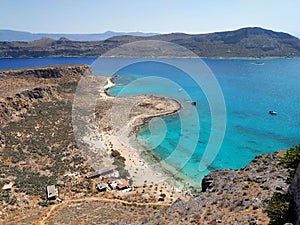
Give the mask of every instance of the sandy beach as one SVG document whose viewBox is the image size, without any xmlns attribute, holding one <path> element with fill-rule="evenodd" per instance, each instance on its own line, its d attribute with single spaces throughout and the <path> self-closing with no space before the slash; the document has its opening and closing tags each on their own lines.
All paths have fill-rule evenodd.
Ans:
<svg viewBox="0 0 300 225">
<path fill-rule="evenodd" d="M 109 77 L 106 83 L 100 91 L 99 97 L 101 102 L 103 101 L 112 101 L 113 103 L 106 111 L 98 122 L 100 134 L 100 137 L 105 146 L 107 151 L 116 150 L 120 152 L 122 156 L 126 159 L 125 164 L 128 171 L 133 181 L 133 185 L 140 186 L 147 182 L 162 183 L 166 185 L 165 181 L 168 177 L 162 173 L 155 171 L 146 160 L 142 158 L 140 154 L 142 150 L 134 148 L 130 143 L 131 136 L 134 131 L 145 123 L 146 119 L 171 114 L 181 109 L 181 106 L 175 100 L 150 96 L 127 97 L 125 98 L 108 96 L 107 90 L 115 85 Z M 124 119 L 124 113 L 126 106 L 131 106 L 131 111 L 133 115 L 129 114 L 129 118 L 125 118 L 127 124 L 123 123 Z M 118 118 L 120 123 L 117 126 L 113 124 L 115 118 Z"/>
</svg>

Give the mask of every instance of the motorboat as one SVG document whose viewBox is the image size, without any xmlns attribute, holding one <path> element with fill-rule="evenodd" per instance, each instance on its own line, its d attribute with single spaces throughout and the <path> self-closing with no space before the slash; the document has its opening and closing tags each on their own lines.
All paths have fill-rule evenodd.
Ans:
<svg viewBox="0 0 300 225">
<path fill-rule="evenodd" d="M 259 66 L 266 64 L 263 62 L 259 62 L 257 61 L 250 64 L 257 65 L 261 65 Z"/>
</svg>

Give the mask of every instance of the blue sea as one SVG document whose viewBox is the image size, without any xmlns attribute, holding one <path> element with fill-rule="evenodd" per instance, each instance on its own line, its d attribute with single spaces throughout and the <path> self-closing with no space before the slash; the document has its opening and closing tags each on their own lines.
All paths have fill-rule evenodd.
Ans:
<svg viewBox="0 0 300 225">
<path fill-rule="evenodd" d="M 62 64 L 92 64 L 95 60 L 97 58 L 77 57 L 54 57 L 52 58 L 0 58 L 0 70 L 10 69 L 23 68 L 27 68 L 41 66 L 59 65 Z"/>
<path fill-rule="evenodd" d="M 214 92 L 209 93 L 195 81 L 194 77 L 205 77 L 205 74 L 189 74 L 185 71 L 173 65 L 185 65 L 193 71 L 198 71 L 194 67 L 198 66 L 196 59 L 170 59 L 167 64 L 149 59 L 131 64 L 114 72 L 114 80 L 117 86 L 109 90 L 110 95 L 121 96 L 139 95 L 143 94 L 164 96 L 177 99 L 184 106 L 179 113 L 163 117 L 157 121 L 153 121 L 138 130 L 137 137 L 138 143 L 148 150 L 149 156 L 153 156 L 169 168 L 175 169 L 179 178 L 187 179 L 200 184 L 202 179 L 209 171 L 227 168 L 237 169 L 245 166 L 256 156 L 263 153 L 267 153 L 282 149 L 287 149 L 300 143 L 300 59 L 202 59 L 218 84 L 223 97 L 226 112 L 222 111 L 212 114 L 211 106 L 214 102 L 215 96 L 210 97 Z M 93 63 L 94 58 L 39 58 L 35 59 L 0 59 L 0 69 L 57 64 Z M 223 138 L 222 129 L 218 130 L 218 126 L 212 127 L 215 115 L 222 116 L 226 119 L 226 127 Z M 115 65 L 127 59 L 103 59 L 106 66 Z M 112 75 L 104 69 L 98 68 L 93 72 L 100 75 Z M 212 135 L 216 135 L 220 139 L 207 145 Z M 277 111 L 277 115 L 273 116 L 269 114 L 270 109 Z M 201 158 L 207 153 L 211 158 L 206 161 Z M 222 138 L 220 149 L 217 142 Z M 206 165 L 199 165 L 200 161 Z M 216 87 L 211 85 L 210 90 Z M 196 105 L 190 103 L 195 101 Z M 154 83 L 150 81 L 154 78 Z M 215 93 L 219 92 L 216 88 Z"/>
</svg>

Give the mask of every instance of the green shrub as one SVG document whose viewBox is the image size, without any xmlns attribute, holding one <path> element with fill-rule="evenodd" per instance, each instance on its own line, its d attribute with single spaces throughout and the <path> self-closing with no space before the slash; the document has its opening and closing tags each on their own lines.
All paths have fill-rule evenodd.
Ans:
<svg viewBox="0 0 300 225">
<path fill-rule="evenodd" d="M 268 215 L 270 218 L 270 224 L 273 225 L 281 225 L 285 223 L 292 222 L 293 218 L 294 218 L 292 210 L 291 202 L 291 198 L 288 194 L 284 194 L 276 192 L 275 192 L 271 199 L 270 203 L 269 204 L 265 210 Z M 298 145 L 288 150 L 284 156 L 280 161 L 279 165 L 283 167 L 288 169 L 289 173 L 289 175 L 287 178 L 286 182 L 289 183 L 292 181 L 299 163 L 300 161 L 300 145 Z"/>
<path fill-rule="evenodd" d="M 113 165 L 116 165 L 119 172 L 120 177 L 125 178 L 129 176 L 129 174 L 127 170 L 125 168 L 125 161 L 126 159 L 122 156 L 121 156 L 120 152 L 119 152 L 116 150 L 112 150 L 111 156 L 115 159 L 114 160 Z"/>
<path fill-rule="evenodd" d="M 129 177 L 129 172 L 124 168 L 117 168 L 119 172 L 119 174 L 121 178 L 125 178 Z"/>
<path fill-rule="evenodd" d="M 14 195 L 13 197 L 9 199 L 8 204 L 13 205 L 17 202 L 17 199 Z"/>
<path fill-rule="evenodd" d="M 47 206 L 55 204 L 55 201 L 51 200 L 45 200 L 38 203 L 38 204 L 43 207 L 47 207 Z"/>
<path fill-rule="evenodd" d="M 300 145 L 298 145 L 288 150 L 284 156 L 281 160 L 279 164 L 279 165 L 283 166 L 283 167 L 288 169 L 289 173 L 289 177 L 287 179 L 287 183 L 291 183 L 295 174 L 295 172 L 297 168 L 300 161 Z"/>
<path fill-rule="evenodd" d="M 44 201 L 42 201 L 38 203 L 39 205 L 43 207 L 47 207 L 49 204 L 50 203 L 46 200 Z"/>
<path fill-rule="evenodd" d="M 82 164 L 84 162 L 84 158 L 81 156 L 77 154 L 73 156 L 72 155 L 72 159 L 74 163 L 74 165 Z"/>
<path fill-rule="evenodd" d="M 291 213 L 290 204 L 290 196 L 286 194 L 278 193 L 280 192 L 275 192 L 269 204 L 265 210 L 265 211 L 268 215 L 270 219 L 270 225 L 280 225 L 293 221 L 289 221 L 293 217 Z"/>
<path fill-rule="evenodd" d="M 159 195 L 163 198 L 167 197 L 166 196 L 166 195 L 167 194 L 163 193 Z"/>
</svg>

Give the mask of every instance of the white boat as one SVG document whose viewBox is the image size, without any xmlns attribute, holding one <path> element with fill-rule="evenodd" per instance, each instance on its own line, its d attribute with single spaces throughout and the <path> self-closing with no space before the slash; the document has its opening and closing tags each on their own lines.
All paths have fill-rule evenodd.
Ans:
<svg viewBox="0 0 300 225">
<path fill-rule="evenodd" d="M 257 65 L 264 65 L 266 63 L 262 62 L 254 62 L 250 64 Z"/>
</svg>

